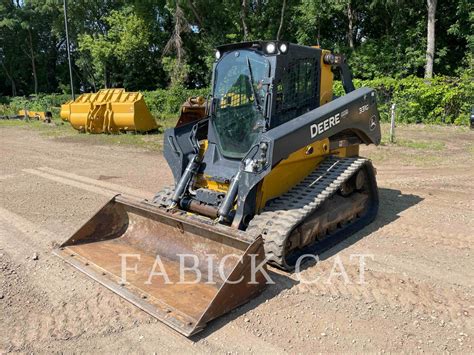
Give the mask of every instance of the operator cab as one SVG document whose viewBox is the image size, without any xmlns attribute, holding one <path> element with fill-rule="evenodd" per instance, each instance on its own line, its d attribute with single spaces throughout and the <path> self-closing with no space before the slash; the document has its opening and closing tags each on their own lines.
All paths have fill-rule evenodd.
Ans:
<svg viewBox="0 0 474 355">
<path fill-rule="evenodd" d="M 319 106 L 319 86 L 321 49 L 296 45 L 285 42 L 268 42 L 256 41 L 225 45 L 217 48 L 213 73 L 212 100 L 210 111 L 210 130 L 214 132 L 209 137 L 215 137 L 222 155 L 231 159 L 242 159 L 257 141 L 260 134 Z"/>
</svg>

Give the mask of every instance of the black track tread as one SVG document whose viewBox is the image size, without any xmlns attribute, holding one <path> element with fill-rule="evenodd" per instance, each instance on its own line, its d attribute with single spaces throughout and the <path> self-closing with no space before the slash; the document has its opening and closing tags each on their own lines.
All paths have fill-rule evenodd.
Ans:
<svg viewBox="0 0 474 355">
<path fill-rule="evenodd" d="M 267 257 L 272 264 L 285 269 L 292 269 L 285 261 L 287 241 L 295 227 L 299 225 L 337 191 L 341 185 L 367 164 L 371 164 L 370 160 L 359 157 L 342 158 L 331 156 L 323 161 L 313 172 L 286 193 L 270 201 L 261 213 L 252 219 L 246 231 L 255 237 L 262 234 Z"/>
</svg>

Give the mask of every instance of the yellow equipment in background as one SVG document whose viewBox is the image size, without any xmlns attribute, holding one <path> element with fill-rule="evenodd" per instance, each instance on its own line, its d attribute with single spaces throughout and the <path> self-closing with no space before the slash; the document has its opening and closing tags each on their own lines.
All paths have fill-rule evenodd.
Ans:
<svg viewBox="0 0 474 355">
<path fill-rule="evenodd" d="M 180 110 L 180 115 L 176 127 L 177 127 L 193 122 L 198 121 L 202 119 L 206 116 L 207 102 L 205 98 L 201 96 L 195 96 L 193 97 L 189 97 L 186 102 L 183 103 Z"/>
<path fill-rule="evenodd" d="M 142 94 L 138 92 L 127 92 L 123 89 L 104 89 L 94 93 L 81 94 L 75 101 L 70 101 L 62 105 L 60 116 L 65 121 L 69 121 L 72 126 L 79 131 L 93 133 L 117 133 L 123 131 L 130 131 L 147 132 L 158 128 L 158 127 L 145 102 Z"/>
<path fill-rule="evenodd" d="M 40 120 L 44 122 L 51 122 L 52 114 L 48 111 L 44 112 L 40 112 L 27 110 L 19 110 L 18 115 L 20 116 L 27 117 L 30 119 Z"/>
<path fill-rule="evenodd" d="M 74 102 L 75 101 L 71 100 L 61 105 L 60 116 L 60 117 L 64 122 L 68 122 L 69 121 L 70 109 L 70 104 Z M 85 94 L 88 95 L 90 94 Z M 79 97 L 80 98 L 82 95 Z"/>
</svg>

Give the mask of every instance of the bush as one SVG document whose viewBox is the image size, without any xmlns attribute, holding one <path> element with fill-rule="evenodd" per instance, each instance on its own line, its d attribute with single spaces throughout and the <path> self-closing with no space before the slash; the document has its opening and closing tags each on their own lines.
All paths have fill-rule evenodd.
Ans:
<svg viewBox="0 0 474 355">
<path fill-rule="evenodd" d="M 178 114 L 181 105 L 189 96 L 202 96 L 206 97 L 210 89 L 192 89 L 174 88 L 169 90 L 164 89 L 160 89 L 153 91 L 142 91 L 145 100 L 152 115 L 157 119 Z M 25 108 L 32 111 L 51 111 L 57 117 L 59 116 L 60 106 L 71 99 L 70 95 L 64 94 L 42 94 L 28 98 L 24 97 L 16 97 L 10 98 L 6 97 L 2 97 L 0 103 L 0 115 L 16 115 L 18 111 Z"/>
<path fill-rule="evenodd" d="M 474 104 L 474 80 L 466 75 L 460 78 L 439 76 L 430 80 L 414 77 L 409 77 L 401 79 L 397 79 L 384 77 L 371 80 L 354 80 L 355 87 L 370 87 L 376 89 L 380 115 L 382 121 L 390 121 L 390 107 L 392 103 L 396 103 L 397 121 L 407 123 L 444 123 L 460 125 L 467 125 L 471 109 Z M 343 95 L 343 89 L 340 82 L 335 82 L 334 89 L 336 95 Z"/>
<path fill-rule="evenodd" d="M 143 91 L 144 98 L 147 105 L 153 115 L 158 118 L 173 115 L 177 115 L 182 104 L 191 96 L 207 96 L 209 92 L 209 88 L 199 89 L 187 89 L 175 87 L 168 90 L 166 89 L 160 89 L 153 91 Z"/>
<path fill-rule="evenodd" d="M 69 100 L 71 96 L 63 94 L 40 94 L 36 96 L 32 96 L 28 98 L 24 97 L 15 97 L 11 98 L 5 97 L 2 98 L 4 105 L 0 105 L 0 115 L 17 115 L 19 110 L 27 109 L 33 111 L 50 111 L 54 114 L 59 114 L 59 109 L 61 104 Z"/>
<path fill-rule="evenodd" d="M 356 87 L 370 87 L 375 89 L 377 93 L 380 116 L 382 121 L 389 121 L 391 103 L 397 103 L 397 121 L 407 123 L 444 123 L 460 125 L 468 125 L 471 108 L 474 104 L 474 81 L 467 72 L 466 74 L 460 78 L 439 76 L 430 80 L 414 77 L 399 79 L 384 77 L 371 80 L 353 80 Z M 168 89 L 160 89 L 153 91 L 143 91 L 144 98 L 153 116 L 158 120 L 179 114 L 180 105 L 190 96 L 207 96 L 210 90 L 206 88 L 200 89 L 187 89 L 179 87 Z M 35 111 L 52 111 L 55 116 L 59 116 L 60 105 L 70 99 L 70 95 L 58 94 L 41 94 L 33 98 L 17 97 L 13 98 L 1 97 L 0 104 L 0 115 L 12 115 L 24 108 Z M 334 81 L 334 93 L 339 96 L 344 94 L 340 81 Z"/>
</svg>

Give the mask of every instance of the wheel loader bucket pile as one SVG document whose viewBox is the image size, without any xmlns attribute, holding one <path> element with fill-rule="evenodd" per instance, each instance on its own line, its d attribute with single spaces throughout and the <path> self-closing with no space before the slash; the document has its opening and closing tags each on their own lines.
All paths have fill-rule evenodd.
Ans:
<svg viewBox="0 0 474 355">
<path fill-rule="evenodd" d="M 75 129 L 85 131 L 85 128 L 87 125 L 88 116 L 93 107 L 92 103 L 97 100 L 98 96 L 101 91 L 109 91 L 107 90 L 101 90 L 97 93 L 86 93 L 79 96 L 74 100 L 69 101 L 61 106 L 61 110 L 60 115 L 63 121 L 69 121 Z"/>
<path fill-rule="evenodd" d="M 263 239 L 248 240 L 244 233 L 226 226 L 209 224 L 190 217 L 180 212 L 170 213 L 146 202 L 116 196 L 101 209 L 68 240 L 56 250 L 56 254 L 81 271 L 182 334 L 189 336 L 201 331 L 206 323 L 255 297 L 265 286 L 262 270 L 254 267 L 264 261 Z"/>
<path fill-rule="evenodd" d="M 51 112 L 47 111 L 46 112 L 42 112 L 26 110 L 19 110 L 18 114 L 19 116 L 28 117 L 28 119 L 46 121 L 51 119 Z"/>
<path fill-rule="evenodd" d="M 64 104 L 61 108 L 61 116 L 64 120 L 69 121 L 74 128 L 80 131 L 92 133 L 117 133 L 121 131 L 132 131 L 145 132 L 153 130 L 158 127 L 145 102 L 142 94 L 137 92 L 127 92 L 123 89 L 106 89 L 93 93 L 80 95 L 75 101 Z"/>
</svg>

